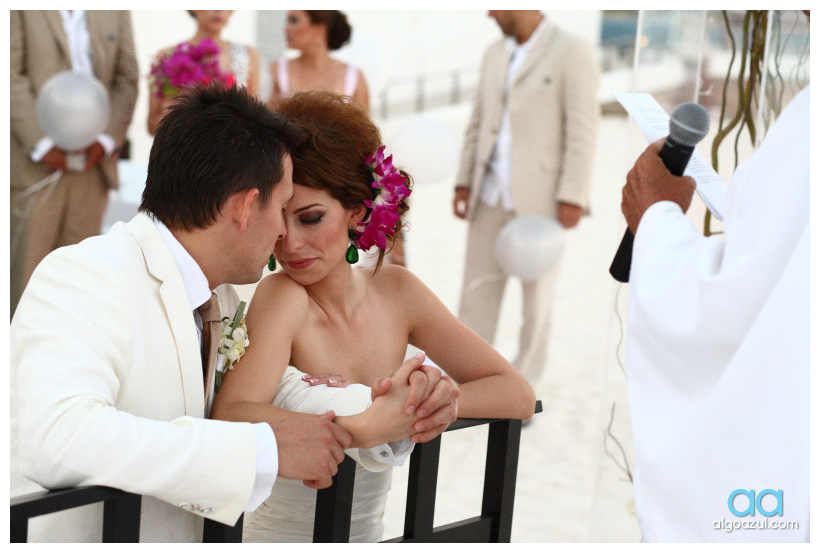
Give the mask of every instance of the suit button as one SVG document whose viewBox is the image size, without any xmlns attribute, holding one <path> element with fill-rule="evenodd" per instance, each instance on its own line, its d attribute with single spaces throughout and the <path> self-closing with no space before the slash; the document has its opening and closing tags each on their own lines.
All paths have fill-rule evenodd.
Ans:
<svg viewBox="0 0 820 553">
<path fill-rule="evenodd" d="M 213 510 L 212 508 L 188 503 L 180 503 L 179 507 L 187 511 L 202 515 L 210 514 Z"/>
</svg>

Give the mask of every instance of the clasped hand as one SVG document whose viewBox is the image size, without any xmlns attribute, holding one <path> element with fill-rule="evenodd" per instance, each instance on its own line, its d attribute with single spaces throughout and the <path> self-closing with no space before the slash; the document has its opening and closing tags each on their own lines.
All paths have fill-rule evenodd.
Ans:
<svg viewBox="0 0 820 553">
<path fill-rule="evenodd" d="M 460 391 L 456 383 L 438 368 L 421 364 L 425 358 L 424 353 L 420 353 L 406 361 L 392 377 L 378 380 L 372 387 L 373 404 L 365 413 L 371 412 L 374 424 L 384 427 L 385 432 L 384 436 L 392 439 L 376 442 L 381 443 L 409 437 L 412 443 L 423 443 L 431 440 L 442 433 L 458 417 L 458 399 Z"/>
<path fill-rule="evenodd" d="M 371 386 L 373 404 L 362 416 L 369 418 L 367 444 L 375 445 L 409 437 L 413 443 L 423 443 L 431 440 L 442 433 L 458 416 L 458 399 L 460 391 L 456 383 L 438 368 L 422 364 L 425 358 L 424 352 L 406 360 L 393 376 L 379 379 Z M 313 385 L 326 385 L 330 387 L 345 387 L 349 384 L 342 375 L 304 375 L 303 380 Z"/>
<path fill-rule="evenodd" d="M 47 168 L 50 172 L 63 171 L 67 171 L 67 163 L 66 152 L 59 148 L 54 146 L 45 154 L 41 161 Z M 99 142 L 95 142 L 83 151 L 86 157 L 84 170 L 89 170 L 102 160 L 105 154 L 103 146 Z"/>
<path fill-rule="evenodd" d="M 421 353 L 404 362 L 394 375 L 377 380 L 372 387 L 372 405 L 363 413 L 347 417 L 343 428 L 332 410 L 318 417 L 310 415 L 298 415 L 271 424 L 277 440 L 280 467 L 279 475 L 286 478 L 301 479 L 306 486 L 316 489 L 329 487 L 347 448 L 351 447 L 368 448 L 409 437 L 413 443 L 424 443 L 441 434 L 458 417 L 458 399 L 460 391 L 456 383 L 435 367 L 423 365 L 425 355 Z M 305 378 L 313 384 L 326 383 L 333 386 L 343 386 L 347 384 L 342 377 L 325 376 Z"/>
</svg>

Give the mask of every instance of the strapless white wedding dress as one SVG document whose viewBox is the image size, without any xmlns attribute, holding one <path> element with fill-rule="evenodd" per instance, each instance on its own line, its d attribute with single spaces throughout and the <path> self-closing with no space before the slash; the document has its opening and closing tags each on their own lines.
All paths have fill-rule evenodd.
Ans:
<svg viewBox="0 0 820 553">
<path fill-rule="evenodd" d="M 350 538 L 350 542 L 376 542 L 383 539 L 383 518 L 387 495 L 391 487 L 392 466 L 400 466 L 412 451 L 412 445 L 407 439 L 366 450 L 350 449 L 345 452 L 357 462 L 353 499 Z M 269 498 L 252 513 L 245 513 L 243 542 L 312 542 L 316 496 L 317 492 L 304 486 L 301 481 L 277 478 Z M 302 380 L 303 373 L 292 367 L 287 367 L 279 386 L 273 404 L 288 410 L 306 413 L 320 414 L 333 409 L 337 415 L 350 415 L 362 412 L 370 405 L 370 387 L 355 384 L 342 388 L 330 388 L 326 386 L 311 386 Z"/>
</svg>

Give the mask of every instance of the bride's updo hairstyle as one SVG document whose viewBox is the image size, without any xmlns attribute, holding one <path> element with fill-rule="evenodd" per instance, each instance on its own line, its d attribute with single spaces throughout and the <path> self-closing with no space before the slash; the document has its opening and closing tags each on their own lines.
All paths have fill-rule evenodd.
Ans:
<svg viewBox="0 0 820 553">
<path fill-rule="evenodd" d="M 300 142 L 292 154 L 294 183 L 313 188 L 324 189 L 346 209 L 355 209 L 362 206 L 365 201 L 373 200 L 373 176 L 365 160 L 382 146 L 380 131 L 370 118 L 367 111 L 354 104 L 345 102 L 344 97 L 330 92 L 311 91 L 298 93 L 279 102 L 277 111 L 298 125 L 302 131 Z M 409 208 L 405 198 L 399 204 L 398 213 L 401 217 Z M 404 222 L 402 217 L 395 231 L 386 236 L 392 240 L 397 232 L 403 228 Z M 406 172 L 399 171 L 406 179 L 406 187 L 411 189 L 411 178 Z M 380 266 L 386 252 L 380 248 L 378 262 Z"/>
<path fill-rule="evenodd" d="M 332 51 L 340 48 L 349 42 L 352 33 L 352 29 L 344 13 L 337 10 L 305 10 L 312 24 L 322 24 L 326 26 L 327 30 L 327 41 L 328 49 Z"/>
</svg>

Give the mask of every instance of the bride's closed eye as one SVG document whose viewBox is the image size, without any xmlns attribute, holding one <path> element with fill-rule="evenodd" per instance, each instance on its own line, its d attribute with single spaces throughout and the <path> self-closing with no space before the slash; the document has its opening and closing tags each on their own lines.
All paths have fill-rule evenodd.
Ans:
<svg viewBox="0 0 820 553">
<path fill-rule="evenodd" d="M 314 214 L 300 218 L 299 220 L 302 224 L 313 225 L 319 224 L 322 220 L 324 215 L 325 214 L 318 214 L 314 215 Z"/>
</svg>

